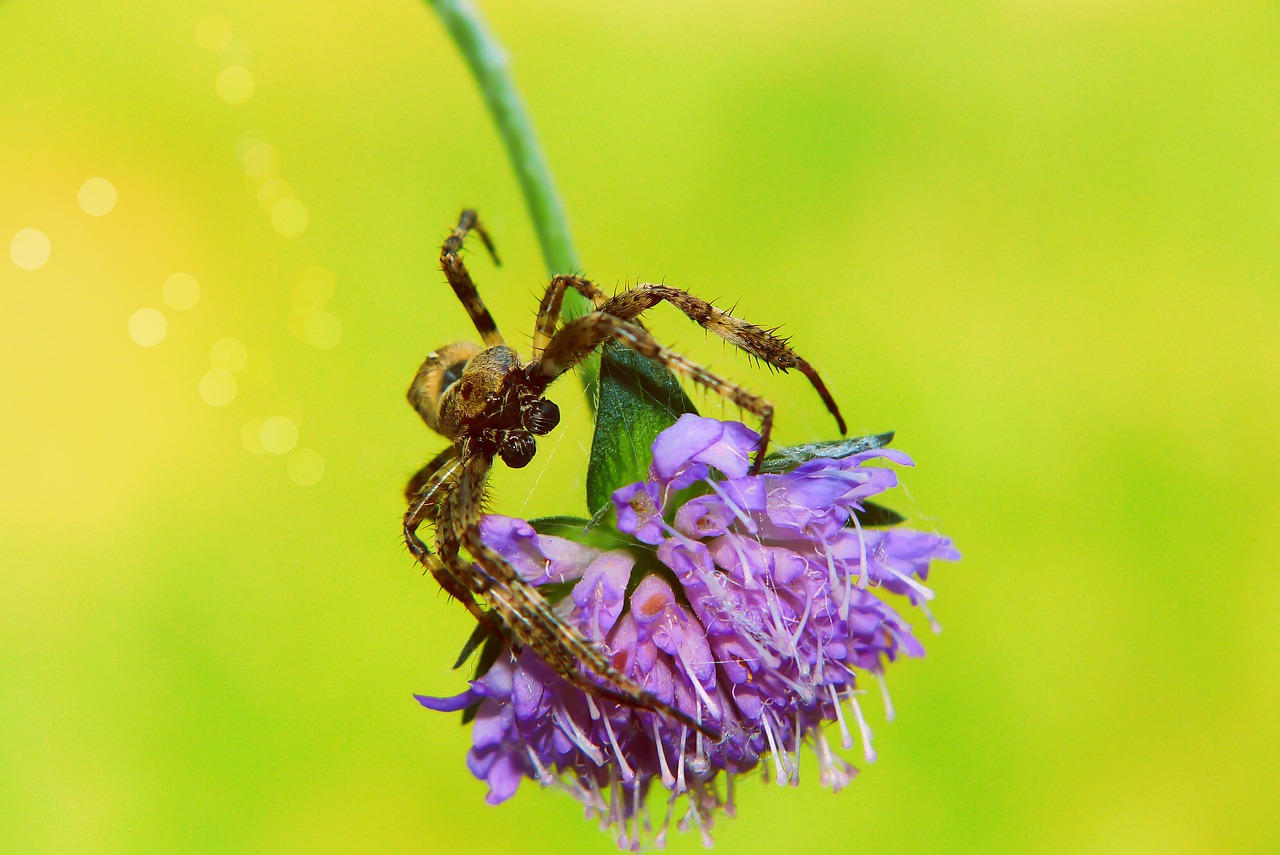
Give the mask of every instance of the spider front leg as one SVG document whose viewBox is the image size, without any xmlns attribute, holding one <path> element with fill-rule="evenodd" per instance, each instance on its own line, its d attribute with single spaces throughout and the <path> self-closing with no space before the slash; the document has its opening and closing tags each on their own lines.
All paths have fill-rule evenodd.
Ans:
<svg viewBox="0 0 1280 855">
<path fill-rule="evenodd" d="M 457 228 L 446 238 L 441 249 L 440 266 L 453 290 L 467 312 L 487 348 L 504 344 L 504 340 L 484 303 L 460 255 L 466 237 L 472 231 L 479 235 L 495 263 L 499 263 L 493 244 L 487 233 L 481 226 L 475 211 L 468 208 L 461 213 Z"/>
<path fill-rule="evenodd" d="M 580 276 L 557 275 L 553 278 L 546 290 L 538 312 L 532 344 L 532 356 L 534 360 L 539 359 L 543 351 L 553 338 L 560 319 L 564 293 L 567 288 L 572 288 L 588 300 L 598 309 L 608 301 L 608 297 L 595 284 Z"/>
<path fill-rule="evenodd" d="M 600 310 L 573 320 L 558 333 L 544 352 L 541 360 L 530 365 L 527 370 L 532 386 L 543 388 L 577 363 L 598 346 L 606 341 L 615 340 L 714 392 L 761 419 L 760 438 L 751 471 L 756 474 L 762 465 L 771 433 L 774 409 L 772 404 L 742 387 L 721 378 L 657 342 L 648 331 L 637 325 Z"/>
<path fill-rule="evenodd" d="M 825 405 L 836 420 L 841 434 L 847 433 L 845 422 L 834 399 L 815 369 L 789 346 L 787 342 L 770 331 L 735 317 L 710 303 L 685 291 L 660 284 L 641 284 L 597 305 L 597 310 L 625 321 L 633 320 L 662 301 L 670 303 L 705 329 L 754 357 L 784 371 L 794 368 L 803 374 L 819 394 Z"/>
</svg>

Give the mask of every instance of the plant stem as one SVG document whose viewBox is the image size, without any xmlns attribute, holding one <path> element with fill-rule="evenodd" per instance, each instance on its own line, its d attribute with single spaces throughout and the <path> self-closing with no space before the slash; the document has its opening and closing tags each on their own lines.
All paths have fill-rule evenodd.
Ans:
<svg viewBox="0 0 1280 855">
<path fill-rule="evenodd" d="M 532 124 L 514 84 L 506 55 L 479 11 L 470 0 L 426 0 L 441 20 L 471 69 L 500 133 L 517 176 L 537 235 L 549 276 L 580 272 L 581 266 L 572 239 L 566 215 Z M 587 393 L 588 404 L 594 412 L 600 359 L 594 354 L 579 365 L 578 371 Z M 565 295 L 561 314 L 566 321 L 586 313 L 591 308 L 583 296 L 570 289 Z"/>
</svg>

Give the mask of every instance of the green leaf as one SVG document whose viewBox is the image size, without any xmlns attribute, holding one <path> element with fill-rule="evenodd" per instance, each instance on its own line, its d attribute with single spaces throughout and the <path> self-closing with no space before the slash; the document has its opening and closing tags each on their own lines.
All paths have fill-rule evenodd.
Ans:
<svg viewBox="0 0 1280 855">
<path fill-rule="evenodd" d="M 660 365 L 616 343 L 608 343 L 601 352 L 600 391 L 594 436 L 587 475 L 587 507 L 593 514 L 608 506 L 611 493 L 623 486 L 645 479 L 651 462 L 651 444 L 658 434 L 673 424 L 685 413 L 696 413 L 694 406 L 672 373 Z"/>
</svg>

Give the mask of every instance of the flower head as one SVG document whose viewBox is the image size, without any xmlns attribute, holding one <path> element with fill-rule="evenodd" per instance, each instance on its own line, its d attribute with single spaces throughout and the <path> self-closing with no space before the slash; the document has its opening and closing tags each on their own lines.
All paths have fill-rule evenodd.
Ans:
<svg viewBox="0 0 1280 855">
<path fill-rule="evenodd" d="M 426 707 L 446 711 L 475 708 L 471 772 L 488 783 L 491 804 L 510 798 L 524 778 L 567 788 L 618 835 L 620 846 L 636 847 L 647 827 L 650 791 L 660 786 L 667 794 L 654 842 L 662 844 L 677 806 L 683 805 L 680 828 L 697 827 L 706 842 L 717 809 L 732 813 L 734 777 L 768 763 L 777 782 L 798 784 L 800 745 L 809 742 L 818 756 L 820 781 L 838 791 L 857 773 L 829 742 L 822 725 L 836 721 L 842 750 L 852 749 L 858 731 L 865 760 L 876 759 L 857 696 L 860 676 L 878 678 L 896 657 L 924 654 L 909 622 L 880 596 L 890 592 L 923 609 L 933 594 L 924 584 L 932 559 L 958 560 L 949 538 L 913 530 L 864 527 L 868 499 L 897 485 L 896 473 L 873 462 L 912 463 L 900 452 L 875 447 L 843 457 L 816 457 L 786 472 L 748 475 L 758 435 L 742 424 L 686 415 L 655 440 L 649 478 L 613 493 L 618 531 L 635 539 L 626 547 L 605 551 L 541 533 L 524 521 L 490 515 L 482 526 L 483 538 L 532 583 L 572 582 L 572 591 L 555 606 L 563 619 L 605 649 L 619 670 L 660 698 L 723 735 L 718 742 L 654 712 L 597 700 L 561 679 L 530 650 L 503 654 L 458 697 L 418 699 Z"/>
</svg>

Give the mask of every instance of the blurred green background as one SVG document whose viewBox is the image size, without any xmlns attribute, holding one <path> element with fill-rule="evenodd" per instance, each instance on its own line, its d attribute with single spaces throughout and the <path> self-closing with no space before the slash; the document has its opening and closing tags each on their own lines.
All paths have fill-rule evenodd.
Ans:
<svg viewBox="0 0 1280 855">
<path fill-rule="evenodd" d="M 1280 185 L 1280 6 L 1221 2 L 593 2 L 487 2 L 483 7 L 508 49 L 566 200 L 587 273 L 608 287 L 661 278 L 783 329 L 827 378 L 857 431 L 892 429 L 917 462 L 896 502 L 919 526 L 952 534 L 966 557 L 933 576 L 942 635 L 925 634 L 929 657 L 890 670 L 896 722 L 868 703 L 880 759 L 838 796 L 819 787 L 812 755 L 799 790 L 745 782 L 738 817 L 716 825 L 724 852 L 1247 852 L 1279 850 L 1280 643 L 1277 639 Z M 6 852 L 612 851 L 570 796 L 525 785 L 513 801 L 492 809 L 462 763 L 470 733 L 410 697 L 458 692 L 464 675 L 448 670 L 469 625 L 400 545 L 401 484 L 440 445 L 403 402 L 404 389 L 427 351 L 472 332 L 435 267 L 439 242 L 464 204 L 480 208 L 505 258 L 500 270 L 474 252 L 473 269 L 508 340 L 525 348 L 545 274 L 513 177 L 467 71 L 428 8 L 419 2 L 8 2 L 0 15 L 0 480 L 0 839 Z M 500 476 L 493 507 L 511 514 L 579 511 L 590 429 L 572 381 L 555 393 L 571 415 L 529 469 Z M 652 322 L 664 339 L 776 400 L 782 443 L 830 437 L 834 428 L 803 380 L 761 372 L 665 309 Z M 671 850 L 700 851 L 696 835 L 676 837 Z"/>
</svg>

